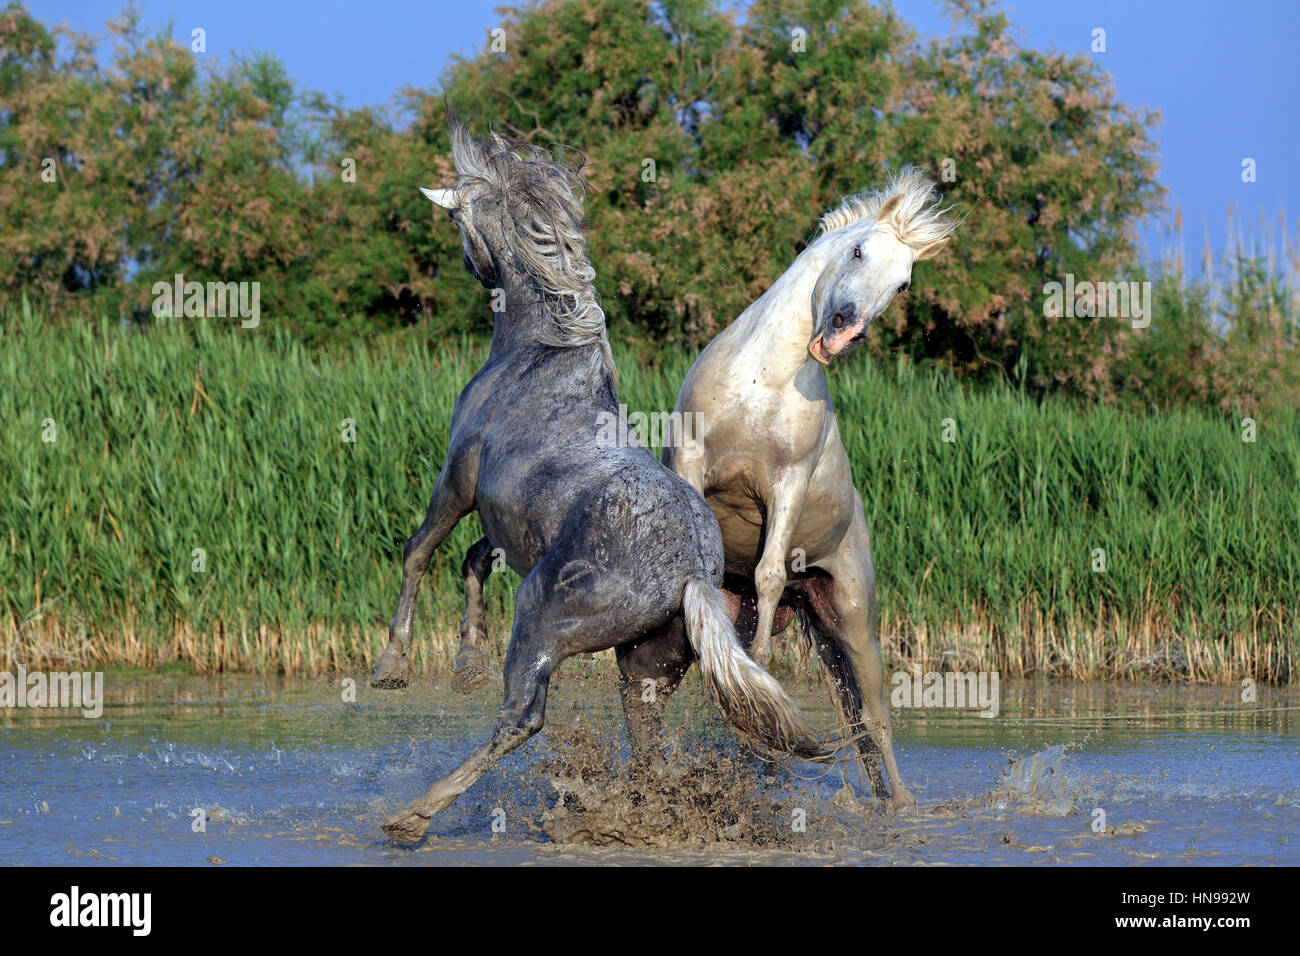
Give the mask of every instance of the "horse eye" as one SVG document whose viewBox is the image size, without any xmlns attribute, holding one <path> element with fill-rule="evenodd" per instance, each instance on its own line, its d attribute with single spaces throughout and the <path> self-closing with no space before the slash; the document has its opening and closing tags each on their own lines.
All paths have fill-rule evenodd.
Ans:
<svg viewBox="0 0 1300 956">
<path fill-rule="evenodd" d="M 855 246 L 853 250 L 853 256 L 856 260 L 861 258 L 861 251 L 859 246 Z"/>
</svg>

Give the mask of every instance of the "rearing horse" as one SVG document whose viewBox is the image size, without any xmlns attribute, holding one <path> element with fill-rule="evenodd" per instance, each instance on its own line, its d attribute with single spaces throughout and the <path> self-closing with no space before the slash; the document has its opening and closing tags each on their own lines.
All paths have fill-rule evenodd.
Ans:
<svg viewBox="0 0 1300 956">
<path fill-rule="evenodd" d="M 613 647 L 630 681 L 663 679 L 660 656 L 639 649 L 670 647 L 680 656 L 700 658 L 705 687 L 740 733 L 773 751 L 816 757 L 826 755 L 784 689 L 746 655 L 737 638 L 721 590 L 724 555 L 717 521 L 698 491 L 662 466 L 640 443 L 611 447 L 600 435 L 609 418 L 620 414 L 603 313 L 597 303 L 582 230 L 581 173 L 544 150 L 495 136 L 483 143 L 473 141 L 460 123 L 450 119 L 452 157 L 460 180 L 454 189 L 424 190 L 460 227 L 465 267 L 487 288 L 503 290 L 505 310 L 496 315 L 489 358 L 458 397 L 452 415 L 447 454 L 422 524 L 405 546 L 401 591 L 389 638 L 371 683 L 382 688 L 406 685 L 413 599 L 433 552 L 465 515 L 476 509 L 486 534 L 522 577 L 505 665 L 505 696 L 492 738 L 384 826 L 394 841 L 419 842 L 432 816 L 542 727 L 550 675 L 563 658 Z"/>
<path fill-rule="evenodd" d="M 824 368 L 863 341 L 868 326 L 910 282 L 913 263 L 935 257 L 960 223 L 939 202 L 933 184 L 916 168 L 904 167 L 882 189 L 846 198 L 821 220 L 818 235 L 775 284 L 704 348 L 685 379 L 674 411 L 693 413 L 696 426 L 689 442 L 669 431 L 663 460 L 704 495 L 722 527 L 727 571 L 724 583 L 730 611 L 753 658 L 766 667 L 772 657 L 772 638 L 798 613 L 807 623 L 839 707 L 857 738 L 873 793 L 892 807 L 914 807 L 895 760 L 878 641 L 879 614 L 869 531 L 831 403 Z M 681 639 L 662 638 L 637 645 L 642 670 L 631 674 L 622 660 L 624 702 L 634 753 L 642 759 L 660 760 L 655 735 L 662 707 L 689 665 L 691 649 Z M 457 690 L 468 691 L 485 679 L 482 586 L 491 569 L 490 535 L 477 542 L 465 556 L 466 608 L 454 681 Z M 656 673 L 656 692 L 649 703 L 639 702 L 629 681 L 640 673 Z M 888 792 L 881 774 L 881 760 L 890 780 Z M 673 415 L 669 427 L 687 417 Z"/>
<path fill-rule="evenodd" d="M 822 219 L 818 235 L 775 284 L 704 348 L 682 384 L 675 411 L 694 414 L 694 442 L 666 441 L 665 462 L 705 496 L 722 529 L 726 556 L 726 589 L 739 595 L 742 639 L 752 635 L 751 656 L 766 668 L 772 657 L 774 621 L 783 628 L 797 611 L 811 627 L 814 642 L 850 727 L 867 730 L 859 745 L 875 797 L 885 797 L 878 760 L 883 757 L 894 807 L 916 804 L 902 782 L 893 752 L 889 713 L 883 702 L 883 671 L 877 636 L 879 615 L 869 532 L 832 406 L 824 368 L 863 340 L 869 325 L 910 282 L 913 263 L 936 256 L 959 223 L 940 207 L 933 185 L 917 169 L 907 167 L 876 192 L 849 197 Z"/>
</svg>

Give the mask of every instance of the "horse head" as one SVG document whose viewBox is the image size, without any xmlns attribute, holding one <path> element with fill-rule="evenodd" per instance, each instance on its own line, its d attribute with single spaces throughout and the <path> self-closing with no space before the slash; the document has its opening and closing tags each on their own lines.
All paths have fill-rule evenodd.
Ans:
<svg viewBox="0 0 1300 956">
<path fill-rule="evenodd" d="M 551 346 L 570 347 L 599 344 L 611 375 L 614 369 L 605 329 L 605 317 L 594 287 L 595 272 L 588 259 L 582 225 L 586 184 L 581 172 L 582 164 L 565 163 L 551 151 L 529 143 L 511 140 L 494 132 L 484 141 L 475 141 L 460 121 L 448 116 L 452 156 L 459 180 L 453 188 L 420 188 L 426 197 L 445 210 L 461 232 L 465 268 L 488 289 L 505 289 L 511 321 L 536 322 L 527 335 Z M 539 310 L 512 309 L 519 299 L 542 303 Z"/>
<path fill-rule="evenodd" d="M 822 218 L 818 241 L 826 244 L 825 265 L 814 287 L 812 305 L 813 333 L 807 349 L 813 358 L 824 366 L 862 342 L 870 323 L 886 309 L 895 296 L 910 287 L 913 263 L 935 257 L 959 224 L 948 209 L 941 209 L 934 184 L 913 166 L 900 169 L 884 188 L 872 193 L 847 197 L 838 208 Z"/>
<path fill-rule="evenodd" d="M 494 132 L 484 143 L 474 140 L 460 121 L 449 115 L 448 120 L 453 162 L 458 175 L 457 185 L 450 188 L 421 188 L 421 193 L 446 211 L 461 233 L 465 269 L 488 289 L 497 288 L 499 280 L 499 262 L 510 247 L 510 237 L 506 234 L 510 218 L 506 200 L 507 181 L 531 170 L 518 169 L 524 161 L 515 144 Z"/>
</svg>

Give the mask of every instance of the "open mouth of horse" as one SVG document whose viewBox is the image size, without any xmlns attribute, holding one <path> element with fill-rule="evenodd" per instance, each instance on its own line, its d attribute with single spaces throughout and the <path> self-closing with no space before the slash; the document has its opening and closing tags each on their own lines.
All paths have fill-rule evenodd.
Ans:
<svg viewBox="0 0 1300 956">
<path fill-rule="evenodd" d="M 865 338 L 868 322 L 859 320 L 846 322 L 837 313 L 826 326 L 821 329 L 808 345 L 809 354 L 821 365 L 828 366 L 835 357 L 846 353 L 857 347 Z M 840 328 L 834 328 L 836 318 L 841 318 Z"/>
</svg>

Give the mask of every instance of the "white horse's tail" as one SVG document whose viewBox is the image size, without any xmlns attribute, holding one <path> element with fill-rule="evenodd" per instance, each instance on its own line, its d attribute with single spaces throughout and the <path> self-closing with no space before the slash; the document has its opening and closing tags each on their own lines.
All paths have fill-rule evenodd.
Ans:
<svg viewBox="0 0 1300 956">
<path fill-rule="evenodd" d="M 830 754 L 818 741 L 795 703 L 777 681 L 747 655 L 740 644 L 728 614 L 726 602 L 721 591 L 707 580 L 698 578 L 686 582 L 683 605 L 687 637 L 700 662 L 705 688 L 738 732 L 762 749 L 809 758 L 826 758 Z"/>
</svg>

